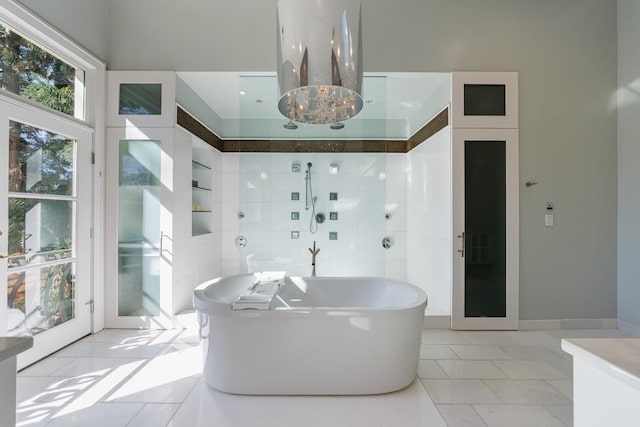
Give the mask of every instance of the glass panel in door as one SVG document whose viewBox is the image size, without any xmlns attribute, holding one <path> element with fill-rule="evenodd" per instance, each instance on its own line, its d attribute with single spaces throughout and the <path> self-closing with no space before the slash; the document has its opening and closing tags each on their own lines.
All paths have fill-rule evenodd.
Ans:
<svg viewBox="0 0 640 427">
<path fill-rule="evenodd" d="M 75 218 L 76 202 L 74 181 L 75 177 L 76 140 L 15 121 L 10 121 L 9 126 L 7 272 L 7 336 L 36 335 L 67 322 L 75 317 Z"/>
<path fill-rule="evenodd" d="M 464 317 L 506 317 L 507 305 L 506 236 L 506 141 L 465 141 L 464 147 L 465 169 L 465 233 L 464 237 L 465 255 L 465 274 Z"/>
<path fill-rule="evenodd" d="M 117 312 L 120 317 L 160 316 L 160 309 L 161 242 L 164 237 L 161 232 L 161 155 L 162 151 L 160 141 L 148 140 L 120 140 L 118 157 L 119 175 L 117 200 L 118 208 L 118 287 Z"/>
<path fill-rule="evenodd" d="M 514 129 L 454 129 L 452 135 L 453 243 L 452 329 L 501 330 L 519 328 L 519 252 L 518 207 L 519 203 L 518 184 L 518 131 Z"/>
</svg>

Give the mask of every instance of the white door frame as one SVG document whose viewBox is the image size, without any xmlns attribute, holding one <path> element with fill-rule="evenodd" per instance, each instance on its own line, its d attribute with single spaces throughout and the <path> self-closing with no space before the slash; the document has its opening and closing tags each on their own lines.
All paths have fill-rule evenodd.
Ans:
<svg viewBox="0 0 640 427">
<path fill-rule="evenodd" d="M 106 248 L 105 252 L 106 274 L 106 301 L 105 328 L 123 328 L 168 329 L 173 327 L 172 313 L 173 241 L 173 217 L 174 213 L 173 200 L 173 142 L 174 128 L 143 128 L 129 127 L 111 128 L 107 129 L 106 188 Z M 161 198 L 162 205 L 160 221 L 161 227 L 161 249 L 160 316 L 118 316 L 118 194 L 119 176 L 118 153 L 120 140 L 134 140 L 160 140 L 162 149 L 161 160 L 161 179 L 162 183 Z"/>
<path fill-rule="evenodd" d="M 453 187 L 453 248 L 452 252 L 453 266 L 452 313 L 451 329 L 485 330 L 516 330 L 519 326 L 519 174 L 518 170 L 519 160 L 519 138 L 517 129 L 452 129 Z M 461 253 L 462 236 L 465 229 L 465 156 L 464 145 L 465 141 L 506 141 L 506 237 L 507 241 L 506 262 L 506 317 L 465 317 L 464 303 L 465 293 L 465 259 Z"/>
<path fill-rule="evenodd" d="M 2 135 L 2 146 L 0 150 L 0 162 L 3 176 L 8 176 L 5 169 L 8 165 L 8 149 L 9 121 L 13 120 L 55 133 L 67 136 L 76 140 L 75 176 L 74 176 L 76 208 L 72 234 L 74 242 L 73 255 L 76 265 L 76 279 L 74 305 L 74 318 L 34 336 L 34 345 L 30 350 L 18 356 L 18 369 L 25 367 L 90 333 L 92 323 L 91 319 L 92 257 L 92 239 L 93 201 L 92 197 L 93 173 L 91 158 L 93 139 L 93 130 L 73 120 L 63 118 L 56 114 L 46 113 L 12 99 L 0 96 L 0 135 Z M 0 187 L 0 229 L 5 232 L 0 238 L 0 252 L 7 250 L 8 208 L 9 190 L 6 185 Z M 0 277 L 4 278 L 4 291 L 0 292 L 0 336 L 6 332 L 7 308 L 6 278 L 8 273 L 6 260 L 0 260 Z"/>
</svg>

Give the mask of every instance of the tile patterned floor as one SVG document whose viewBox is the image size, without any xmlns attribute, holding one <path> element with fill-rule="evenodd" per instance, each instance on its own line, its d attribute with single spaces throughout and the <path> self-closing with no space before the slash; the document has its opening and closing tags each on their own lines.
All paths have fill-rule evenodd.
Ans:
<svg viewBox="0 0 640 427">
<path fill-rule="evenodd" d="M 149 331 L 129 330 L 106 330 L 81 340 L 18 374 L 18 426 L 147 426 L 151 427 L 234 426 L 390 426 L 395 427 L 448 426 L 452 427 L 545 426 L 572 426 L 572 372 L 571 357 L 560 350 L 561 337 L 621 337 L 626 335 L 618 330 L 580 330 L 497 332 L 462 332 L 446 330 L 427 330 L 423 332 L 418 377 L 410 386 L 399 392 L 375 396 L 240 396 L 221 393 L 211 389 L 202 381 L 200 355 L 197 336 L 190 330 Z"/>
</svg>

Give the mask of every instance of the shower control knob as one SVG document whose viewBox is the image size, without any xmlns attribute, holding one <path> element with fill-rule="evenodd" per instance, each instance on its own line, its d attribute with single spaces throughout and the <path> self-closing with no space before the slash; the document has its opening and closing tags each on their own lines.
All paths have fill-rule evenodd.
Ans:
<svg viewBox="0 0 640 427">
<path fill-rule="evenodd" d="M 239 213 L 238 211 L 237 218 L 239 219 L 243 219 L 245 216 L 244 212 L 240 211 Z"/>
<path fill-rule="evenodd" d="M 387 236 L 382 239 L 382 244 L 383 248 L 387 249 L 391 248 L 391 247 L 393 243 L 392 238 L 388 236 Z"/>
<path fill-rule="evenodd" d="M 246 237 L 242 236 L 238 236 L 235 240 L 236 247 L 243 248 L 247 246 L 247 241 Z"/>
<path fill-rule="evenodd" d="M 316 216 L 316 222 L 319 224 L 321 224 L 325 222 L 325 214 L 321 213 L 318 213 Z"/>
</svg>

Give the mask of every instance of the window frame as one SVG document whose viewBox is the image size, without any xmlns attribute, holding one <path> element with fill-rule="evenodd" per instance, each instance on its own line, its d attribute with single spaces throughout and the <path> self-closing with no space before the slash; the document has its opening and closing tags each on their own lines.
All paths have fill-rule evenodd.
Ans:
<svg viewBox="0 0 640 427">
<path fill-rule="evenodd" d="M 92 185 L 92 238 L 91 277 L 94 283 L 91 290 L 94 309 L 92 323 L 92 331 L 96 332 L 104 328 L 104 263 L 94 261 L 105 259 L 104 242 L 104 226 L 105 216 L 104 211 L 105 183 L 104 179 L 105 161 L 105 145 L 106 63 L 82 47 L 76 42 L 24 7 L 12 0 L 0 0 L 0 17 L 6 24 L 26 38 L 60 59 L 83 70 L 85 73 L 76 73 L 76 84 L 83 85 L 82 100 L 75 100 L 83 103 L 82 117 L 74 117 L 47 107 L 18 95 L 3 91 L 0 95 L 3 99 L 17 105 L 68 121 L 75 122 L 78 126 L 89 128 L 93 133 L 93 169 L 91 173 Z M 78 80 L 78 74 L 84 74 L 83 79 Z"/>
</svg>

